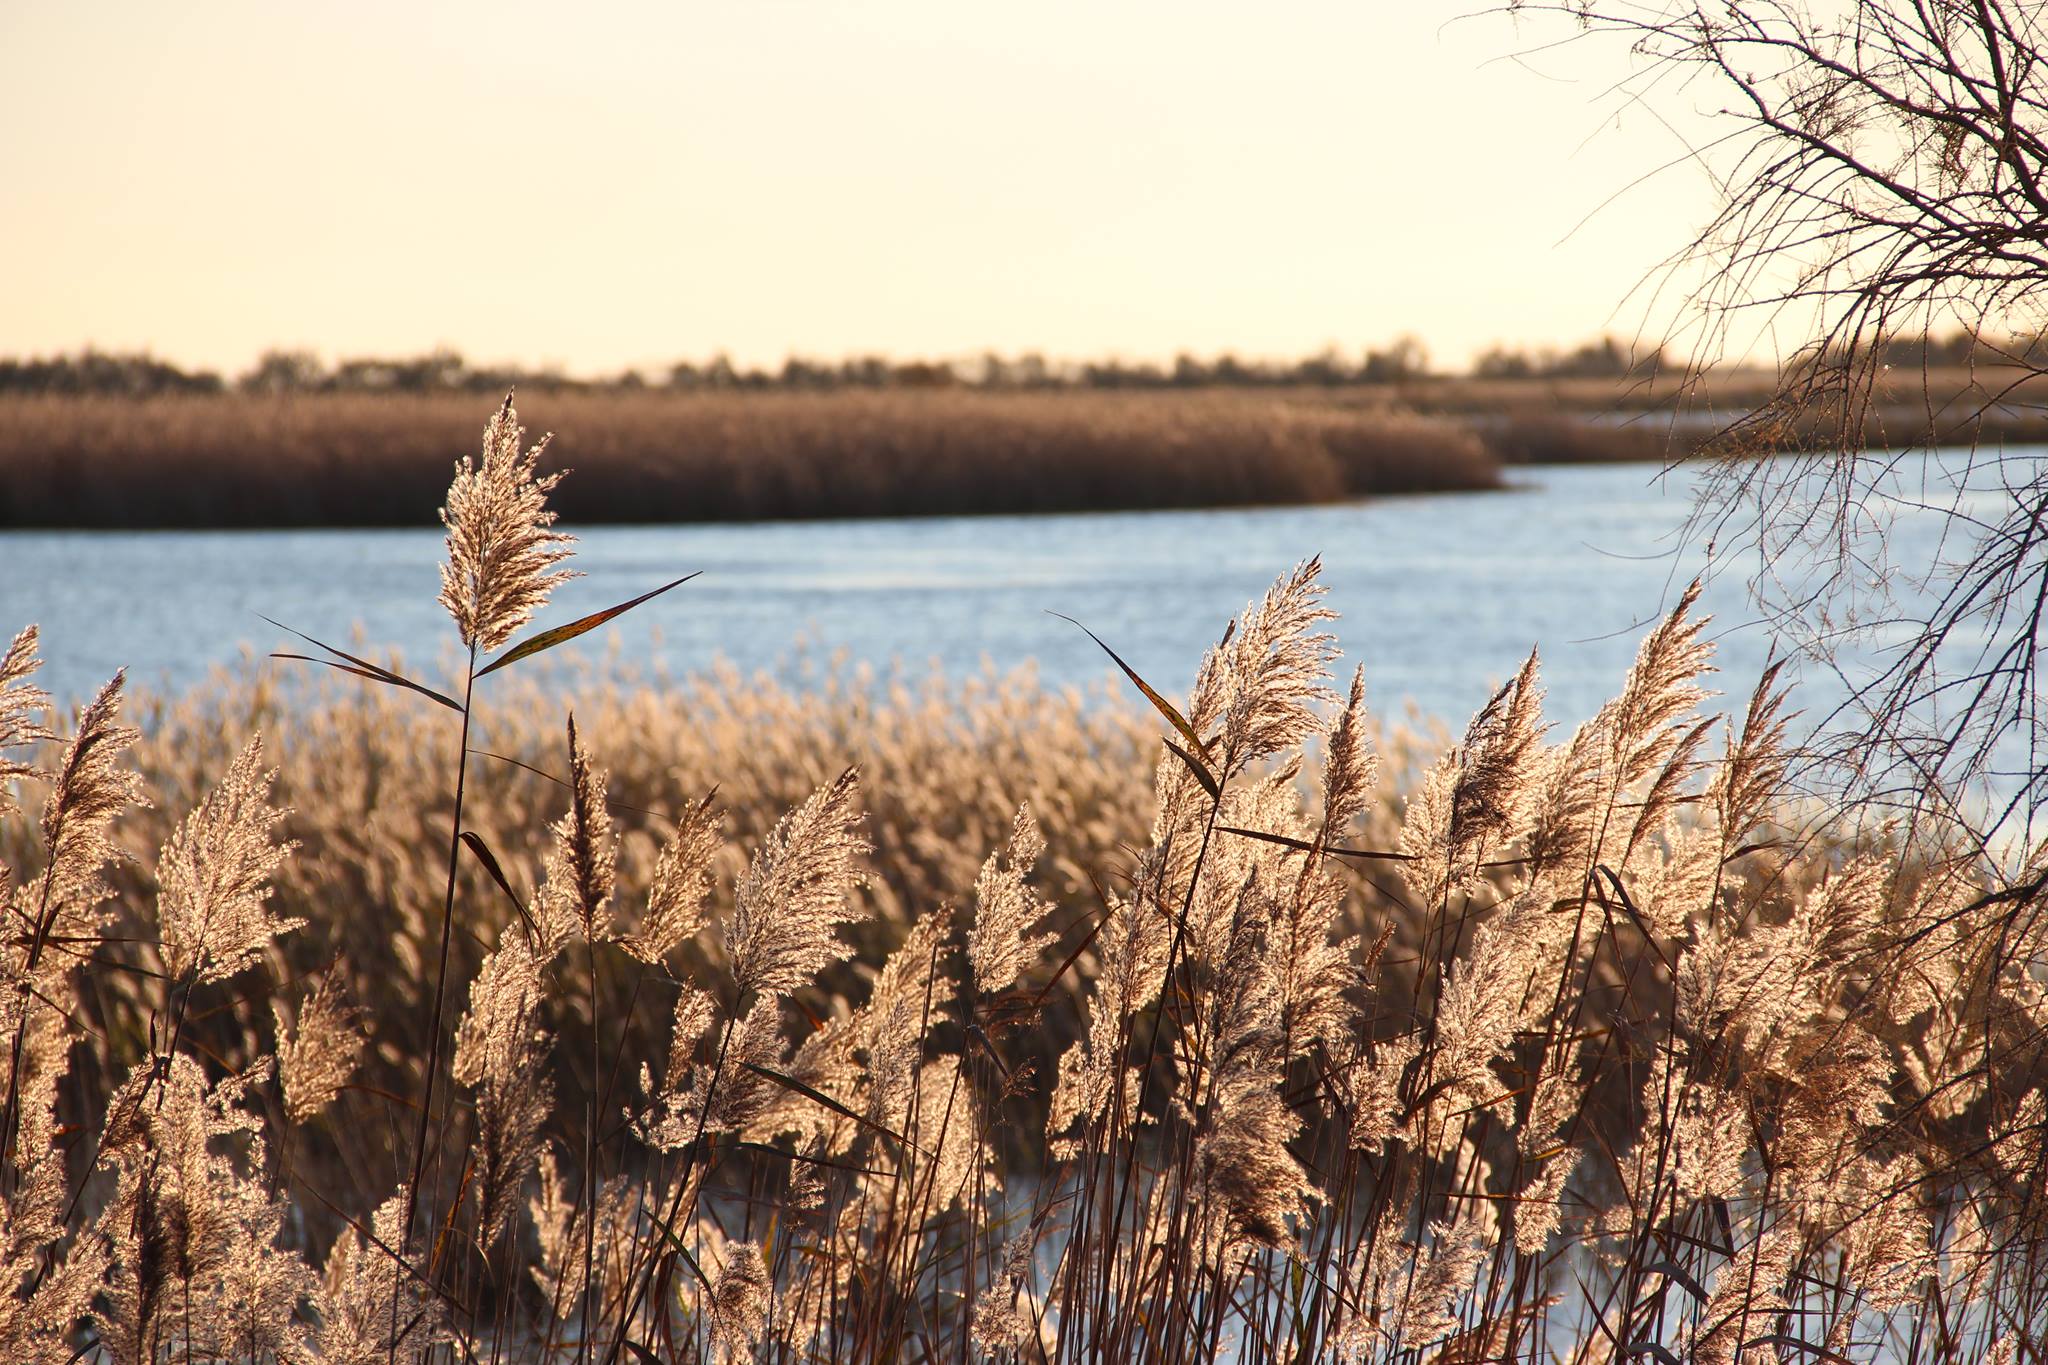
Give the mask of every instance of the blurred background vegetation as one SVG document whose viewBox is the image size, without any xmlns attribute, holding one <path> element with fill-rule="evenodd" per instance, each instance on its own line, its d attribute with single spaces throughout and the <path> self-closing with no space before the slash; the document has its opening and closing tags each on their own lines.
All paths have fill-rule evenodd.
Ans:
<svg viewBox="0 0 2048 1365">
<path fill-rule="evenodd" d="M 311 352 L 271 351 L 237 377 L 182 368 L 146 354 L 83 353 L 0 363 L 0 526 L 110 528 L 429 525 L 451 461 L 472 446 L 478 406 L 517 388 L 535 430 L 564 432 L 544 457 L 548 467 L 583 470 L 562 492 L 563 517 L 582 524 L 981 514 L 1327 503 L 1363 497 L 1498 488 L 1511 465 L 1668 460 L 1706 452 L 1758 453 L 1843 439 L 1841 414 L 1820 406 L 1766 430 L 1747 420 L 1778 391 L 1775 370 L 1704 369 L 1606 337 L 1563 352 L 1493 349 L 1465 375 L 1435 372 L 1421 343 L 1407 337 L 1383 348 L 1283 362 L 1182 356 L 1169 365 L 1118 361 L 1056 362 L 1037 355 L 906 362 L 865 355 L 830 363 L 791 357 L 778 371 L 739 368 L 723 357 L 593 380 L 546 369 L 475 365 L 451 349 L 411 358 L 325 360 Z M 1869 448 L 2048 438 L 2048 405 L 2027 359 L 2048 350 L 2040 336 L 1999 342 L 1961 334 L 1883 340 L 1881 363 L 1900 376 L 1896 394 L 1865 405 L 1854 425 Z"/>
</svg>

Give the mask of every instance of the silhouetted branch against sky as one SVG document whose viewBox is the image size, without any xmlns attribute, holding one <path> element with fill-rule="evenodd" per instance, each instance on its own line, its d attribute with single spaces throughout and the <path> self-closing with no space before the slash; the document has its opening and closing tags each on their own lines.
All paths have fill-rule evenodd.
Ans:
<svg viewBox="0 0 2048 1365">
<path fill-rule="evenodd" d="M 1510 8 L 1554 22 L 1561 43 L 1609 47 L 1619 99 L 1703 108 L 1715 129 L 1700 154 L 1721 195 L 1718 208 L 1671 262 L 1692 281 L 1681 308 L 1703 363 L 1741 329 L 1777 331 L 1788 342 L 1779 398 L 1739 424 L 1762 441 L 1796 427 L 1815 433 L 1808 458 L 1723 465 L 1697 521 L 1702 533 L 1759 544 L 1766 556 L 1757 594 L 1821 661 L 1847 631 L 1880 629 L 1890 644 L 1889 666 L 1857 683 L 1853 704 L 1833 718 L 1850 739 L 1859 790 L 1913 802 L 1932 779 L 1987 780 L 2004 796 L 1980 822 L 2028 831 L 2048 789 L 2048 712 L 2040 697 L 2048 581 L 2048 478 L 2038 457 L 1987 446 L 1953 462 L 1963 472 L 1950 488 L 1867 436 L 1887 428 L 1946 426 L 1969 439 L 1973 418 L 2039 404 L 2048 297 L 2048 15 L 2011 0 L 1741 0 L 1715 5 L 1616 2 Z M 1958 326 L 1977 337 L 1967 356 L 1977 382 L 1961 395 L 1925 384 L 1926 366 L 1899 365 L 1894 339 Z M 1941 499 L 1950 523 L 1936 562 L 1902 563 L 1886 552 L 1887 505 Z"/>
</svg>

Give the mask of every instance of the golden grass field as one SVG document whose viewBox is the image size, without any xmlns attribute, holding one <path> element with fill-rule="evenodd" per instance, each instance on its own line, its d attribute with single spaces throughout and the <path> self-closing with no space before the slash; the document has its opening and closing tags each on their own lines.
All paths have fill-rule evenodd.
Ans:
<svg viewBox="0 0 2048 1365">
<path fill-rule="evenodd" d="M 0 1357 L 10 1361 L 1355 1361 L 2028 1361 L 2042 1350 L 2048 849 L 2007 880 L 1930 828 L 1869 828 L 1796 797 L 1789 705 L 1775 677 L 1715 680 L 1739 699 L 1732 721 L 1701 718 L 1712 637 L 1690 594 L 1648 632 L 1608 706 L 1570 732 L 1545 725 L 1537 655 L 1456 735 L 1414 735 L 1377 724 L 1337 642 L 1314 558 L 1245 607 L 1191 680 L 1093 697 L 1007 679 L 829 675 L 806 691 L 723 672 L 679 684 L 597 683 L 534 658 L 575 635 L 545 605 L 573 550 L 508 402 L 444 494 L 449 547 L 441 597 L 468 662 L 454 678 L 411 676 L 368 654 L 282 682 L 229 676 L 185 699 L 127 699 L 118 679 L 73 717 L 50 716 L 35 689 L 32 629 L 0 658 L 0 843 L 15 930 L 0 949 L 10 1078 L 0 1119 Z"/>
</svg>

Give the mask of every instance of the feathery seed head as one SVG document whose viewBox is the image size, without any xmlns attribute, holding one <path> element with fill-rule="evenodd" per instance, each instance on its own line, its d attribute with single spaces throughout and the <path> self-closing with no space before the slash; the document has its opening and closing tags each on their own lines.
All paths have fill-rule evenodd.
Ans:
<svg viewBox="0 0 2048 1365">
<path fill-rule="evenodd" d="M 724 924 L 724 943 L 733 976 L 743 998 L 749 991 L 779 996 L 804 988 L 824 968 L 844 955 L 844 948 L 829 932 L 837 926 L 863 917 L 848 901 L 861 879 L 860 860 L 871 848 L 855 829 L 859 822 L 857 773 L 850 768 L 782 820 L 736 885 L 733 911 Z"/>
<path fill-rule="evenodd" d="M 742 1132 L 769 1116 L 782 1112 L 779 1108 L 789 1093 L 752 1068 L 781 1069 L 785 1052 L 779 1003 L 772 994 L 760 994 L 747 1015 L 727 1025 L 731 1030 L 724 1070 L 714 1089 L 710 1089 L 710 1079 L 699 1069 L 693 1092 L 683 1108 L 686 1113 L 706 1113 L 704 1127 L 707 1132 Z M 706 1089 L 713 1097 L 707 1111 L 703 1102 Z"/>
<path fill-rule="evenodd" d="M 37 626 L 30 625 L 16 635 L 0 659 L 0 819 L 16 811 L 13 787 L 15 780 L 33 774 L 34 767 L 10 756 L 6 751 L 33 745 L 49 738 L 40 718 L 50 699 L 46 693 L 26 680 L 42 665 L 36 652 L 39 635 Z"/>
<path fill-rule="evenodd" d="M 1002 1268 L 995 1280 L 976 1302 L 971 1332 L 975 1344 L 987 1355 L 998 1356 L 1005 1352 L 1019 1352 L 1033 1331 L 1033 1319 L 1022 1301 L 1031 1269 L 1033 1238 L 1027 1231 L 1012 1238 L 1000 1252 Z"/>
<path fill-rule="evenodd" d="M 1710 617 L 1693 618 L 1691 613 L 1702 591 L 1702 580 L 1695 578 L 1670 613 L 1644 639 L 1619 695 L 1602 711 L 1613 748 L 1612 761 L 1616 786 L 1623 790 L 1644 779 L 1667 760 L 1684 737 L 1684 719 L 1710 694 L 1696 680 L 1710 669 L 1713 647 L 1701 634 Z"/>
<path fill-rule="evenodd" d="M 209 1083 L 199 1063 L 180 1052 L 139 1066 L 115 1097 L 100 1156 L 115 1173 L 115 1190 L 98 1226 L 112 1250 L 113 1272 L 105 1282 L 101 1340 L 115 1360 L 155 1360 L 165 1350 L 171 1359 L 228 1359 L 247 1352 L 259 1360 L 307 1359 L 304 1325 L 296 1320 L 298 1304 L 316 1288 L 314 1276 L 295 1253 L 277 1247 L 286 1213 L 284 1200 L 262 1173 L 267 1161 L 257 1118 L 246 1109 L 248 1092 L 270 1076 L 267 1065 Z"/>
<path fill-rule="evenodd" d="M 139 738 L 139 731 L 117 723 L 125 673 L 119 671 L 81 712 L 76 731 L 56 771 L 42 816 L 41 829 L 48 858 L 45 874 L 51 900 L 97 899 L 102 893 L 99 870 L 121 856 L 107 834 L 112 821 L 122 810 L 141 801 L 141 777 L 116 767 L 119 755 Z"/>
<path fill-rule="evenodd" d="M 636 930 L 621 937 L 620 943 L 631 955 L 650 966 L 661 964 L 670 954 L 700 931 L 704 919 L 703 904 L 710 887 L 711 865 L 724 843 L 720 831 L 723 816 L 712 808 L 708 796 L 684 813 L 670 842 L 659 856 L 649 882 L 647 910 Z"/>
<path fill-rule="evenodd" d="M 1364 696 L 1364 669 L 1362 664 L 1355 670 L 1345 706 L 1328 736 L 1322 779 L 1324 802 L 1323 827 L 1326 842 L 1338 839 L 1351 823 L 1364 810 L 1379 779 L 1379 756 L 1370 747 Z"/>
<path fill-rule="evenodd" d="M 1351 1148 L 1371 1152 L 1378 1151 L 1389 1139 L 1411 1137 L 1404 1119 L 1403 1082 L 1411 1063 L 1421 1054 L 1422 1045 L 1419 1038 L 1409 1033 L 1376 1044 L 1369 1057 L 1362 1052 L 1343 1075 L 1344 1095 L 1350 1112 L 1347 1141 Z"/>
<path fill-rule="evenodd" d="M 715 1015 L 715 1002 L 708 993 L 686 984 L 679 993 L 673 1013 L 671 1039 L 664 1077 L 664 1090 L 671 1092 L 677 1091 L 694 1065 L 697 1049 L 713 1023 Z"/>
<path fill-rule="evenodd" d="M 611 897 L 615 878 L 616 852 L 612 845 L 610 817 L 606 801 L 606 773 L 592 765 L 571 717 L 568 722 L 573 794 L 569 828 L 558 832 L 571 870 L 579 914 L 589 937 L 597 937 L 592 928 Z"/>
<path fill-rule="evenodd" d="M 571 717 L 567 725 L 571 766 L 569 810 L 551 826 L 552 839 L 535 915 L 540 931 L 538 954 L 543 963 L 551 958 L 572 935 L 579 934 L 592 944 L 613 936 L 608 907 L 616 877 L 616 852 L 606 797 L 606 773 L 592 764 Z"/>
<path fill-rule="evenodd" d="M 949 1054 L 927 1062 L 916 1071 L 916 1120 L 907 1135 L 930 1153 L 928 1171 L 921 1179 L 928 1190 L 931 1210 L 940 1211 L 972 1197 L 977 1177 L 988 1175 L 994 1154 L 980 1138 L 986 1121 L 979 1111 L 960 1056 Z"/>
<path fill-rule="evenodd" d="M 293 1124 L 304 1124 L 327 1108 L 351 1078 L 365 1041 L 359 1025 L 359 1013 L 342 999 L 339 973 L 331 970 L 300 1004 L 295 1023 L 288 1023 L 277 1000 L 271 1003 L 277 1030 L 277 1055 L 287 1114 Z"/>
<path fill-rule="evenodd" d="M 1087 1033 L 1067 1046 L 1061 1057 L 1045 1128 L 1055 1156 L 1063 1158 L 1076 1148 L 1072 1140 L 1061 1137 L 1080 1120 L 1091 1122 L 1103 1115 L 1121 1076 L 1128 1111 L 1135 1111 L 1138 1088 L 1136 1072 L 1124 1067 L 1122 1053 L 1126 1021 L 1159 995 L 1173 930 L 1167 915 L 1148 897 L 1113 898 L 1100 938 L 1100 966 L 1089 1001 Z"/>
<path fill-rule="evenodd" d="M 549 437 L 521 452 L 524 429 L 519 426 L 510 393 L 485 430 L 480 464 L 468 458 L 458 463 L 441 515 L 446 530 L 447 559 L 441 568 L 442 588 L 439 599 L 454 620 L 464 645 L 486 654 L 505 644 L 545 601 L 554 588 L 575 574 L 554 567 L 570 555 L 574 537 L 552 530 L 556 515 L 546 507 L 546 498 L 562 475 L 537 476 L 537 460 Z"/>
<path fill-rule="evenodd" d="M 110 835 L 114 818 L 128 806 L 141 803 L 141 777 L 117 766 L 121 753 L 138 739 L 138 732 L 117 723 L 123 675 L 117 674 L 79 714 L 76 732 L 52 774 L 40 824 L 45 860 L 41 874 L 8 896 L 0 875 L 0 905 L 22 928 L 0 940 L 0 1029 L 18 1034 L 40 1000 L 44 1008 L 67 993 L 70 973 L 104 931 L 108 919 L 105 904 L 112 894 L 104 875 L 106 866 L 125 857 Z"/>
<path fill-rule="evenodd" d="M 441 1340 L 442 1304 L 413 1275 L 400 1271 L 396 1263 L 404 1242 L 403 1224 L 408 1192 L 402 1186 L 374 1212 L 367 1232 L 345 1231 L 332 1248 L 314 1299 L 318 1312 L 318 1359 L 328 1365 L 418 1365 Z"/>
<path fill-rule="evenodd" d="M 1320 558 L 1312 558 L 1301 563 L 1246 609 L 1231 632 L 1205 656 L 1189 706 L 1188 719 L 1196 731 L 1207 736 L 1212 725 L 1221 726 L 1215 738 L 1229 776 L 1262 757 L 1290 748 L 1314 732 L 1318 723 L 1314 707 L 1329 698 L 1329 667 L 1336 654 L 1334 637 L 1316 628 L 1336 615 L 1321 603 L 1326 590 L 1319 580 Z"/>
<path fill-rule="evenodd" d="M 767 1319 L 771 1282 L 758 1245 L 748 1241 L 730 1246 L 713 1286 L 707 1305 L 713 1349 L 725 1360 L 749 1354 L 763 1334 Z"/>
<path fill-rule="evenodd" d="M 194 809 L 166 843 L 158 859 L 158 916 L 165 972 L 176 980 L 224 981 L 257 961 L 272 939 L 303 925 L 304 919 L 277 919 L 268 912 L 269 879 L 297 845 L 274 840 L 275 830 L 288 813 L 266 801 L 276 772 L 261 769 L 261 739 L 255 736 L 233 762 L 219 785 Z"/>
<path fill-rule="evenodd" d="M 1036 899 L 1024 881 L 1045 848 L 1044 842 L 1027 806 L 1019 806 L 1005 856 L 991 854 L 976 879 L 976 918 L 967 940 L 975 989 L 986 997 L 1011 987 L 1056 936 L 1050 933 L 1034 935 L 1028 932 L 1052 910 L 1051 903 Z"/>
<path fill-rule="evenodd" d="M 1731 738 L 1727 754 L 1717 770 L 1711 791 L 1725 841 L 1740 843 L 1762 823 L 1782 790 L 1790 760 L 1785 741 L 1791 715 L 1784 712 L 1788 691 L 1775 686 L 1784 661 L 1776 659 L 1763 672 L 1749 702 L 1739 737 Z"/>
<path fill-rule="evenodd" d="M 1404 1347 L 1422 1347 L 1453 1331 L 1460 1321 L 1451 1308 L 1472 1285 L 1474 1273 L 1488 1249 L 1480 1220 L 1484 1216 L 1467 1205 L 1453 1222 L 1432 1223 L 1433 1245 L 1415 1271 L 1411 1282 L 1400 1285 L 1399 1310 L 1393 1321 L 1392 1335 Z"/>
<path fill-rule="evenodd" d="M 1509 835 L 1519 822 L 1532 794 L 1543 730 L 1537 654 L 1533 649 L 1515 679 L 1502 687 L 1474 717 L 1461 740 L 1427 774 L 1420 789 L 1410 799 L 1401 834 L 1402 851 L 1411 856 L 1401 871 L 1423 905 L 1437 907 L 1447 895 L 1476 886 L 1480 875 L 1478 866 L 1488 845 Z"/>
<path fill-rule="evenodd" d="M 593 1266 L 602 1284 L 621 1285 L 631 1276 L 628 1262 L 634 1242 L 635 1200 L 628 1181 L 620 1177 L 607 1180 L 598 1192 L 595 1226 L 583 1199 L 583 1187 L 562 1175 L 552 1147 L 543 1147 L 538 1164 L 538 1191 L 527 1203 L 538 1237 L 540 1257 L 529 1272 L 543 1299 L 564 1321 L 573 1320 L 587 1284 L 584 1252 L 589 1238 L 597 1249 Z"/>
<path fill-rule="evenodd" d="M 1288 1242 L 1288 1220 L 1302 1215 L 1313 1187 L 1287 1145 L 1302 1125 L 1272 1085 L 1278 1075 L 1251 1069 L 1219 1078 L 1216 1088 L 1213 1126 L 1198 1142 L 1197 1169 L 1207 1191 L 1210 1215 L 1222 1224 L 1218 1230 L 1230 1242 L 1248 1242 L 1277 1250 Z"/>
<path fill-rule="evenodd" d="M 479 1248 L 489 1249 L 512 1216 L 523 1181 L 537 1163 L 542 1144 L 541 1128 L 553 1106 L 553 1088 L 542 1066 L 549 1040 L 538 1019 L 544 990 L 540 964 L 523 938 L 508 934 L 485 960 L 471 986 L 470 1003 L 458 1027 L 451 1075 L 457 1083 L 475 1088 L 477 1123 L 477 1184 L 481 1213 L 476 1230 Z"/>
<path fill-rule="evenodd" d="M 864 1055 L 870 1112 L 889 1128 L 899 1127 L 909 1107 L 924 1050 L 926 1029 L 932 1010 L 954 992 L 955 984 L 943 963 L 942 948 L 950 934 L 952 915 L 944 908 L 918 919 L 877 975 L 868 1002 L 850 1021 L 851 1045 Z"/>
<path fill-rule="evenodd" d="M 1462 747 L 1463 764 L 1453 791 L 1450 838 L 1461 846 L 1508 833 L 1518 818 L 1527 790 L 1528 772 L 1544 730 L 1541 720 L 1542 692 L 1537 688 L 1538 654 L 1533 649 L 1515 679 L 1496 698 L 1475 720 Z"/>
<path fill-rule="evenodd" d="M 1764 1324 L 1776 1318 L 1787 1306 L 1781 1289 L 1797 1252 L 1798 1237 L 1792 1228 L 1781 1221 L 1765 1231 L 1757 1241 L 1739 1250 L 1720 1267 L 1711 1297 L 1701 1310 L 1691 1356 L 1696 1365 L 1735 1365 L 1749 1358 L 1748 1344 Z"/>
</svg>

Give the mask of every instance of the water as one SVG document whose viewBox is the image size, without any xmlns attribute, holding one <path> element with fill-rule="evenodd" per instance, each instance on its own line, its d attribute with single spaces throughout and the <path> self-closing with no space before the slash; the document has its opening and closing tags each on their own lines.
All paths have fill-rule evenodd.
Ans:
<svg viewBox="0 0 2048 1365">
<path fill-rule="evenodd" d="M 937 662 L 953 672 L 1034 664 L 1054 684 L 1098 682 L 1110 667 L 1096 646 L 1052 611 L 1084 621 L 1165 692 L 1183 692 L 1202 651 L 1234 613 L 1303 555 L 1321 553 L 1348 658 L 1364 662 L 1370 696 L 1383 715 L 1411 702 L 1426 715 L 1461 721 L 1540 643 L 1552 717 L 1567 724 L 1588 716 L 1619 684 L 1640 635 L 1706 562 L 1705 547 L 1678 536 L 1692 503 L 1691 477 L 1664 477 L 1647 465 L 1521 470 L 1514 489 L 1301 508 L 584 529 L 575 562 L 586 576 L 559 590 L 541 625 L 567 621 L 694 569 L 704 575 L 589 638 L 640 667 L 687 674 L 722 656 L 747 669 L 789 667 L 800 645 L 812 658 L 836 650 L 879 665 Z M 86 694 L 123 664 L 138 684 L 181 689 L 246 652 L 300 647 L 258 617 L 261 613 L 345 647 L 353 631 L 428 670 L 453 663 L 451 625 L 436 604 L 439 533 L 421 530 L 164 533 L 13 532 L 0 534 L 0 625 L 41 622 L 47 686 L 65 698 Z M 1774 646 L 1744 590 L 1750 562 L 1723 555 L 1708 593 L 1726 691 L 1744 697 Z M 1906 564 L 1933 553 L 1940 518 L 1906 508 L 1890 532 L 1892 554 Z M 1839 685 L 1817 678 L 1800 701 L 1811 712 L 1839 695 Z"/>
</svg>

